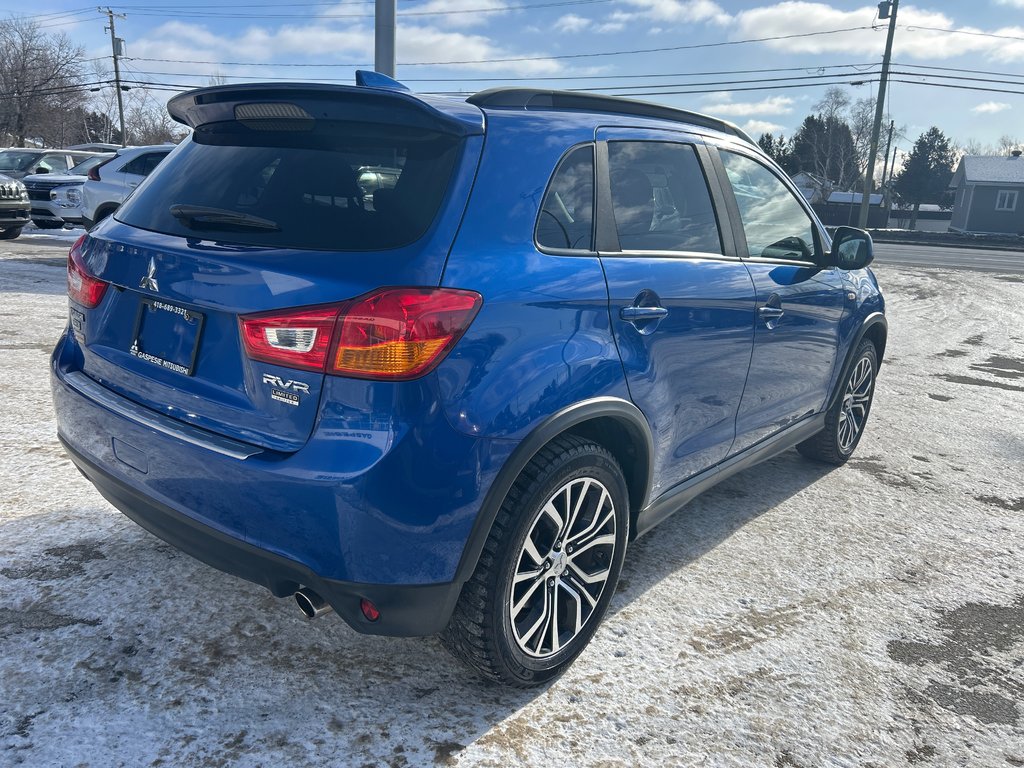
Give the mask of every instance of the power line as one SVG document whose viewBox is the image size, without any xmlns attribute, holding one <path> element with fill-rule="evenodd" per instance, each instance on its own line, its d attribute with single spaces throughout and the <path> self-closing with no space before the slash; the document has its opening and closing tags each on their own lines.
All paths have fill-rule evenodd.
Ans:
<svg viewBox="0 0 1024 768">
<path fill-rule="evenodd" d="M 897 63 L 894 62 L 894 66 L 933 70 L 958 72 L 974 74 L 986 74 L 1001 77 L 1024 78 L 1024 73 L 1010 73 L 980 70 L 958 68 L 924 65 Z"/>
<path fill-rule="evenodd" d="M 836 34 L 853 31 L 871 29 L 870 25 L 832 30 L 782 35 L 731 41 L 619 51 L 538 56 L 497 58 L 487 59 L 425 62 L 399 62 L 399 66 L 435 66 L 557 60 L 630 55 L 734 46 L 746 44 Z M 286 67 L 367 67 L 367 63 L 345 63 L 277 64 L 265 62 L 255 62 L 192 60 L 144 57 L 129 57 L 133 60 L 168 63 L 200 64 L 222 66 L 263 66 Z"/>
<path fill-rule="evenodd" d="M 404 11 L 397 14 L 401 18 L 413 17 L 442 16 L 472 13 L 480 14 L 487 13 L 500 13 L 513 10 L 553 8 L 560 7 L 587 5 L 612 2 L 614 0 L 558 0 L 551 2 L 532 3 L 494 7 L 467 8 L 454 10 L 418 11 Z M 254 13 L 247 10 L 250 6 L 244 8 L 233 6 L 240 9 L 236 12 L 209 10 L 182 11 L 180 7 L 168 7 L 164 10 L 147 9 L 130 11 L 134 16 L 208 18 L 256 18 L 265 19 L 282 18 L 295 19 L 294 11 L 283 13 Z M 324 13 L 316 15 L 315 19 L 336 19 L 373 18 L 375 13 Z M 115 6 L 124 10 L 125 6 Z M 319 2 L 310 5 L 319 6 Z"/>
<path fill-rule="evenodd" d="M 878 64 L 840 64 L 805 67 L 767 68 L 695 72 L 649 73 L 610 75 L 576 75 L 521 77 L 466 77 L 444 78 L 402 78 L 402 82 L 435 82 L 442 83 L 479 82 L 483 83 L 500 82 L 578 81 L 639 79 L 654 78 L 715 76 L 722 75 L 772 73 L 792 71 L 797 72 L 809 72 L 817 70 L 818 75 L 824 75 L 827 69 L 851 68 L 859 72 L 867 72 L 859 67 L 874 67 Z M 226 74 L 220 71 L 212 72 L 150 71 L 134 70 L 147 75 L 196 77 L 212 77 L 216 76 L 234 79 L 258 80 L 262 76 L 250 75 Z M 352 82 L 352 76 L 345 78 L 317 78 L 323 82 Z M 263 76 L 269 80 L 279 80 L 287 78 Z M 300 64 L 290 64 L 285 66 L 307 66 Z"/>
<path fill-rule="evenodd" d="M 965 30 L 942 28 L 927 27 L 915 25 L 908 25 L 904 27 L 908 32 L 921 31 L 927 31 L 953 34 L 957 34 L 990 38 L 1011 40 L 1019 43 L 1022 40 L 1020 36 L 1003 35 Z"/>
</svg>

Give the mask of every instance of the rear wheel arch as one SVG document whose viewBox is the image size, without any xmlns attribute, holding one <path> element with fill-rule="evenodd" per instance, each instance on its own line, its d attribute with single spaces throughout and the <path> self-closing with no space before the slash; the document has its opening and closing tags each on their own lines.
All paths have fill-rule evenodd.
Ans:
<svg viewBox="0 0 1024 768">
<path fill-rule="evenodd" d="M 571 434 L 591 439 L 607 449 L 619 463 L 626 480 L 632 524 L 645 504 L 650 486 L 653 442 L 646 419 L 640 410 L 631 402 L 616 397 L 599 397 L 572 405 L 554 414 L 540 424 L 523 440 L 505 463 L 484 499 L 472 531 L 467 541 L 456 574 L 456 581 L 464 582 L 472 575 L 499 510 L 513 484 L 533 458 L 546 446 L 562 435 Z"/>
</svg>

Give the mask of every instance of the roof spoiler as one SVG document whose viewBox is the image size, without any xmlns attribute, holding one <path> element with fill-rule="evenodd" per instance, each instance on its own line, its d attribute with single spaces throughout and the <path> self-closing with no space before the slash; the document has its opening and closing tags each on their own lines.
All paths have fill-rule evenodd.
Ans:
<svg viewBox="0 0 1024 768">
<path fill-rule="evenodd" d="M 438 100 L 419 97 L 392 79 L 376 73 L 360 72 L 356 86 L 308 83 L 261 83 L 222 85 L 197 89 L 175 96 L 168 102 L 167 109 L 173 120 L 197 130 L 215 123 L 239 122 L 253 130 L 309 130 L 319 120 L 401 125 L 460 136 L 475 135 L 484 133 L 483 114 L 479 109 L 458 101 L 442 103 Z"/>
<path fill-rule="evenodd" d="M 554 90 L 519 88 L 490 88 L 470 96 L 466 101 L 479 107 L 502 108 L 515 108 L 527 110 L 560 109 L 572 109 L 647 117 L 696 125 L 732 135 L 750 144 L 755 144 L 754 140 L 745 132 L 733 123 L 700 113 L 647 102 L 606 95 Z"/>
</svg>

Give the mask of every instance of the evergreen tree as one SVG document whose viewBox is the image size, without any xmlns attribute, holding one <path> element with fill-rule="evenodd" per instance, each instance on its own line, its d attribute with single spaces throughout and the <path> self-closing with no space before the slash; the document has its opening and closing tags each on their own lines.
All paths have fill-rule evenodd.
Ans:
<svg viewBox="0 0 1024 768">
<path fill-rule="evenodd" d="M 918 138 L 906 162 L 894 181 L 894 189 L 901 202 L 913 204 L 913 210 L 910 223 L 910 229 L 915 229 L 921 203 L 941 203 L 947 193 L 957 156 L 956 151 L 949 140 L 938 128 L 933 126 Z"/>
</svg>

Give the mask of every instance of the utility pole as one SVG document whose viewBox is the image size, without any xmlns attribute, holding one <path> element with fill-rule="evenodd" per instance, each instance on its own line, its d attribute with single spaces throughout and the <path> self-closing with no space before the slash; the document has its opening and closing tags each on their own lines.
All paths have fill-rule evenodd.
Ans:
<svg viewBox="0 0 1024 768">
<path fill-rule="evenodd" d="M 395 47 L 396 25 L 396 0 L 376 0 L 375 5 L 375 71 L 391 78 L 395 78 Z"/>
<path fill-rule="evenodd" d="M 885 0 L 879 4 L 879 18 L 885 18 L 888 13 L 889 23 L 885 50 L 883 55 L 878 94 L 865 175 L 858 225 L 861 229 L 867 227 L 871 191 L 873 186 L 874 174 L 874 168 L 878 147 L 884 110 L 885 97 L 887 92 L 889 69 L 896 23 L 899 0 Z"/>
<path fill-rule="evenodd" d="M 126 136 L 123 101 L 119 65 L 119 57 L 121 53 L 122 39 L 116 37 L 114 17 L 126 18 L 124 14 L 115 14 L 109 6 L 105 11 L 98 9 L 100 13 L 107 13 L 109 24 L 104 30 L 110 32 L 112 47 L 112 52 L 115 87 L 118 109 L 122 147 L 126 146 Z"/>
</svg>

